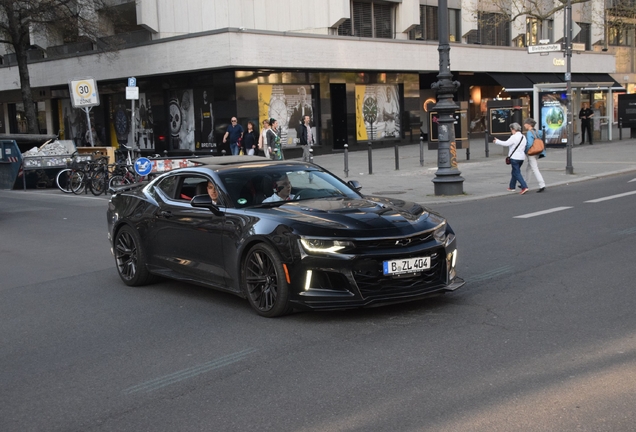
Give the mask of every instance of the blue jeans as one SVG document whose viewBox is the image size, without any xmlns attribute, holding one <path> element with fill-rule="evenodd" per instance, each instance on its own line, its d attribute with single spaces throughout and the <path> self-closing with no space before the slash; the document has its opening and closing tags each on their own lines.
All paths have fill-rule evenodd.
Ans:
<svg viewBox="0 0 636 432">
<path fill-rule="evenodd" d="M 528 187 L 521 173 L 520 169 L 523 164 L 523 160 L 511 159 L 512 177 L 511 177 L 509 189 L 515 189 L 518 181 L 522 188 L 522 189 L 526 189 Z"/>
<path fill-rule="evenodd" d="M 232 155 L 239 155 L 240 148 L 237 143 L 230 143 L 230 147 Z"/>
</svg>

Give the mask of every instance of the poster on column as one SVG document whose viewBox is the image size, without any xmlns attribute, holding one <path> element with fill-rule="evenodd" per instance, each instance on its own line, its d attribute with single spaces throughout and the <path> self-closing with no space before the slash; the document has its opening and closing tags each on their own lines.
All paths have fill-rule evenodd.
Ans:
<svg viewBox="0 0 636 432">
<path fill-rule="evenodd" d="M 371 141 L 389 138 L 399 138 L 401 134 L 400 121 L 399 85 L 392 85 L 381 84 L 377 85 L 355 85 L 356 121 L 357 141 Z"/>
<path fill-rule="evenodd" d="M 308 115 L 310 118 L 310 123 L 315 143 L 318 143 L 316 133 L 314 111 L 315 102 L 312 93 L 312 85 L 258 85 L 258 92 L 259 118 L 259 125 L 262 125 L 262 121 L 266 119 L 277 119 L 279 132 L 281 139 L 281 146 L 287 147 L 298 145 L 298 129 L 303 123 L 303 118 Z"/>
<path fill-rule="evenodd" d="M 567 144 L 567 100 L 565 94 L 557 93 L 545 93 L 539 93 L 540 107 L 540 126 L 545 132 L 544 141 L 546 145 L 563 145 Z"/>
</svg>

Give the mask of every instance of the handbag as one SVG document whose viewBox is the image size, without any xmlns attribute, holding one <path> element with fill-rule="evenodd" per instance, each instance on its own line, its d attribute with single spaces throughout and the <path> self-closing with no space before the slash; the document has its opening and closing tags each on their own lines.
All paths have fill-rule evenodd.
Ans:
<svg viewBox="0 0 636 432">
<path fill-rule="evenodd" d="M 514 154 L 518 148 L 521 143 L 522 143 L 524 138 L 523 134 L 521 134 L 521 138 L 520 141 L 515 148 L 511 154 Z M 511 159 L 509 156 L 505 158 L 505 161 L 506 165 L 510 165 L 511 163 Z"/>
<path fill-rule="evenodd" d="M 544 141 L 540 138 L 538 136 L 534 130 L 533 132 L 534 140 L 532 146 L 528 149 L 527 154 L 531 156 L 537 155 L 543 152 L 545 148 Z"/>
</svg>

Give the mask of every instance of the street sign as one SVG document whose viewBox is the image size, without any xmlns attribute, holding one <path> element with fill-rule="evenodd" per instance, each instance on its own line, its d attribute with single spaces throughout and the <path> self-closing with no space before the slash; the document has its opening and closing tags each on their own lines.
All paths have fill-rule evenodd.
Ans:
<svg viewBox="0 0 636 432">
<path fill-rule="evenodd" d="M 145 176 L 149 174 L 152 170 L 152 165 L 151 161 L 147 158 L 143 157 L 141 157 L 136 160 L 134 164 L 134 168 L 137 174 L 141 176 Z"/>
<path fill-rule="evenodd" d="M 586 49 L 586 44 L 584 43 L 572 43 L 572 50 L 575 51 L 585 51 Z"/>
<path fill-rule="evenodd" d="M 527 46 L 527 50 L 529 54 L 538 53 L 546 53 L 551 52 L 562 51 L 562 44 L 558 43 L 553 44 L 533 45 L 531 45 Z"/>
<path fill-rule="evenodd" d="M 100 105 L 99 96 L 94 78 L 87 77 L 89 78 L 75 79 L 69 81 L 69 91 L 71 95 L 71 100 L 73 108 L 86 108 Z"/>
<path fill-rule="evenodd" d="M 129 77 L 127 86 L 130 87 L 136 87 L 136 78 L 134 77 Z"/>
<path fill-rule="evenodd" d="M 573 39 L 580 33 L 581 29 L 581 28 L 576 22 L 572 21 L 571 27 L 572 26 L 571 38 Z"/>
<path fill-rule="evenodd" d="M 126 87 L 126 99 L 129 100 L 138 100 L 139 98 L 139 87 Z"/>
</svg>

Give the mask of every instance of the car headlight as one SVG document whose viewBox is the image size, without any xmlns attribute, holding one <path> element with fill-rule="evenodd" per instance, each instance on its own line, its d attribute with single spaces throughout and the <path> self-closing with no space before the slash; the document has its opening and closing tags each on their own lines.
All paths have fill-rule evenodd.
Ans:
<svg viewBox="0 0 636 432">
<path fill-rule="evenodd" d="M 443 222 L 435 228 L 434 235 L 434 239 L 438 242 L 443 244 L 445 242 L 446 236 L 446 222 Z"/>
<path fill-rule="evenodd" d="M 348 249 L 353 248 L 353 243 L 350 241 L 335 240 L 311 238 L 301 238 L 300 242 L 305 251 L 309 253 L 341 253 Z"/>
</svg>

